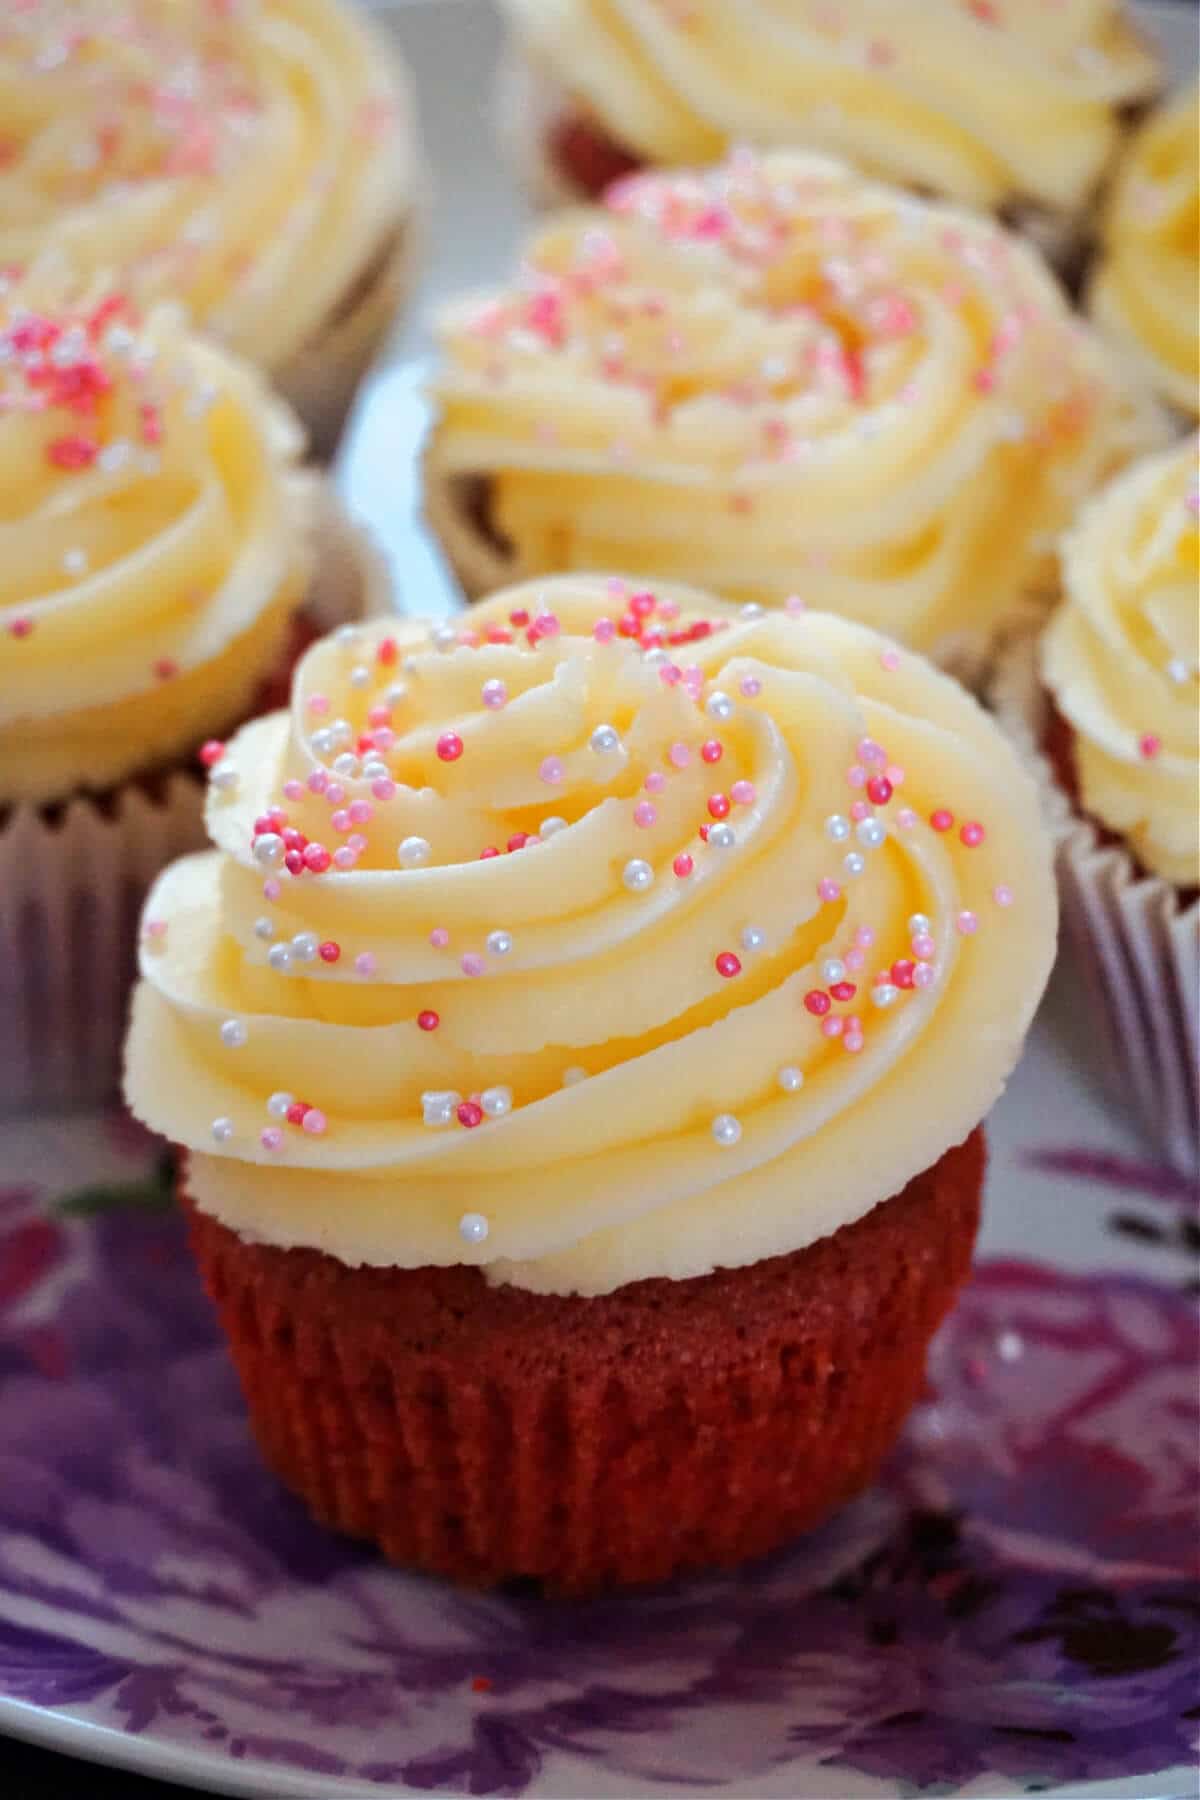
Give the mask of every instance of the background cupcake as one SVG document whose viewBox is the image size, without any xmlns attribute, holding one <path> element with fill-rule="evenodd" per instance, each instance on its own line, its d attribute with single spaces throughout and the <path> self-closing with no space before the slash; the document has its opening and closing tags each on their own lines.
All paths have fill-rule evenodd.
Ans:
<svg viewBox="0 0 1200 1800">
<path fill-rule="evenodd" d="M 195 1244 L 231 1340 L 260 1440 L 273 1465 L 329 1524 L 376 1539 L 396 1559 L 481 1583 L 523 1573 L 573 1591 L 643 1580 L 760 1551 L 814 1522 L 868 1481 L 921 1384 L 925 1344 L 967 1268 L 983 1169 L 977 1126 L 1013 1067 L 1053 957 L 1055 899 L 1036 790 L 991 722 L 957 684 L 860 627 L 826 616 L 744 615 L 694 592 L 589 580 L 542 581 L 499 595 L 458 625 L 380 624 L 313 647 L 297 671 L 291 711 L 249 725 L 228 748 L 238 787 L 210 795 L 207 822 L 218 852 L 176 863 L 151 894 L 127 1062 L 127 1093 L 137 1116 L 187 1149 Z"/>
<path fill-rule="evenodd" d="M 405 288 L 413 240 L 414 152 L 407 85 L 392 46 L 377 36 L 357 9 L 334 0 L 258 0 L 255 5 L 185 6 L 138 0 L 123 8 L 118 28 L 106 0 L 41 0 L 8 11 L 0 31 L 0 267 L 28 265 L 49 247 L 59 252 L 79 281 L 113 269 L 143 303 L 167 297 L 184 301 L 193 320 L 268 371 L 304 420 L 318 455 L 331 454 L 361 377 L 390 326 Z"/>
<path fill-rule="evenodd" d="M 1063 600 L 1040 645 L 1040 679 L 1031 647 L 1018 648 L 1003 671 L 998 693 L 1002 715 L 1040 765 L 1058 841 L 1066 920 L 1087 976 L 1097 1024 L 1122 1100 L 1139 1112 L 1148 1137 L 1186 1170 L 1197 1163 L 1197 1053 L 1200 1043 L 1200 828 L 1197 809 L 1197 585 L 1200 578 L 1200 490 L 1195 439 L 1131 468 L 1086 508 L 1063 551 Z"/>
<path fill-rule="evenodd" d="M 607 0 L 504 0 L 513 31 L 504 107 L 505 126 L 539 192 L 553 200 L 598 196 L 608 181 L 644 165 L 688 165 L 719 159 L 734 144 L 808 146 L 841 155 L 873 175 L 1026 223 L 1056 256 L 1068 257 L 1080 241 L 1093 195 L 1120 139 L 1127 111 L 1154 94 L 1162 82 L 1157 58 L 1122 4 L 1076 0 L 1050 7 L 1033 0 L 930 0 L 887 7 L 861 0 L 637 0 L 616 8 Z"/>
<path fill-rule="evenodd" d="M 745 152 L 713 171 L 634 177 L 610 192 L 606 208 L 570 212 L 546 224 L 523 250 L 520 277 L 506 288 L 448 311 L 434 384 L 437 413 L 427 452 L 427 510 L 467 594 L 477 596 L 503 577 L 611 567 L 647 579 L 703 580 L 727 597 L 778 606 L 793 596 L 885 631 L 971 676 L 1000 632 L 1046 598 L 1053 578 L 1052 542 L 1082 496 L 1137 449 L 1161 440 L 1163 423 L 1071 313 L 1036 251 L 988 221 L 881 187 L 819 157 L 783 152 L 759 159 Z"/>
<path fill-rule="evenodd" d="M 1200 85 L 1196 83 L 1153 114 L 1137 134 L 1122 164 L 1106 210 L 1102 256 L 1089 288 L 1089 310 L 1100 327 L 1132 357 L 1150 384 L 1184 417 L 1195 418 L 1200 407 Z"/>
<path fill-rule="evenodd" d="M 0 1058 L 0 1106 L 82 1100 L 112 1093 L 138 912 L 147 881 L 170 856 L 193 843 L 200 829 L 201 789 L 194 754 L 272 698 L 305 637 L 363 609 L 368 581 L 361 550 L 317 480 L 299 469 L 300 429 L 252 370 L 183 331 L 175 314 L 161 309 L 142 324 L 125 298 L 112 294 L 71 308 L 32 281 L 0 296 L 0 492 L 3 508 L 0 566 L 0 1002 L 7 1023 Z"/>
</svg>

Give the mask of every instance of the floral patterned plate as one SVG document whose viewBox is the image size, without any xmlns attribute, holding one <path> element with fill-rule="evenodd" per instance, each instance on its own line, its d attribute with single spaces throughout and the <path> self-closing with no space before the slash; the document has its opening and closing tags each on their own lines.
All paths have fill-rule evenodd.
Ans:
<svg viewBox="0 0 1200 1800">
<path fill-rule="evenodd" d="M 157 1149 L 121 1117 L 0 1124 L 0 1730 L 225 1793 L 342 1799 L 354 1795 L 692 1796 L 701 1793 L 807 1798 L 1051 1792 L 1171 1800 L 1195 1792 L 1200 1710 L 1200 1585 L 1197 1550 L 1200 1217 L 1195 1184 L 1149 1162 L 1093 1089 L 1086 1048 L 1071 1037 L 1070 971 L 1064 969 L 993 1124 L 988 1216 L 975 1277 L 934 1348 L 929 1389 L 877 1488 L 802 1546 L 742 1572 L 586 1606 L 466 1594 L 386 1568 L 367 1551 L 318 1530 L 259 1463 L 235 1384 L 169 1206 Z M 397 27 L 418 73 L 444 215 L 459 225 L 435 236 L 425 299 L 485 275 L 507 258 L 521 210 L 489 150 L 487 122 L 460 101 L 483 91 L 496 53 L 495 19 L 464 0 L 399 7 Z M 373 384 L 341 474 L 352 503 L 377 527 L 411 606 L 449 605 L 447 578 L 415 523 L 417 447 L 424 422 L 417 370 L 401 363 Z M 403 347 L 425 347 L 417 323 Z"/>
</svg>

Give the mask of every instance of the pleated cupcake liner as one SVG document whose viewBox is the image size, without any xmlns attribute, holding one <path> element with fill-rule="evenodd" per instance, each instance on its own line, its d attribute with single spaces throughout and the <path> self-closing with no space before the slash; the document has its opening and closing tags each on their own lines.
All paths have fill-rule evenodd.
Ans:
<svg viewBox="0 0 1200 1800">
<path fill-rule="evenodd" d="M 479 1268 L 351 1268 L 320 1252 L 250 1243 L 188 1201 L 192 1246 L 227 1336 L 260 1446 L 270 1466 L 324 1524 L 376 1543 L 392 1561 L 481 1587 L 521 1577 L 571 1595 L 661 1581 L 685 1569 L 734 1565 L 807 1531 L 870 1482 L 922 1388 L 927 1345 L 966 1274 L 978 1221 L 985 1152 L 979 1131 L 890 1200 L 807 1250 L 685 1281 L 638 1281 L 601 1297 L 555 1296 L 490 1285 Z"/>
<path fill-rule="evenodd" d="M 140 912 L 148 890 L 164 865 L 183 854 L 206 847 L 203 814 L 205 783 L 199 768 L 182 766 L 132 779 L 104 794 L 77 793 L 58 805 L 0 808 L 0 1049 L 0 1114 L 104 1104 L 118 1093 L 128 996 L 135 976 Z M 317 566 L 301 619 L 314 637 L 351 620 L 388 610 L 388 582 L 381 557 L 323 487 L 317 490 Z"/>
<path fill-rule="evenodd" d="M 1124 846 L 1108 843 L 1099 827 L 1076 811 L 1043 751 L 1050 706 L 1038 676 L 1036 639 L 1029 637 L 1010 646 L 997 670 L 991 694 L 999 721 L 1039 782 L 1045 820 L 1054 840 L 1065 936 L 1094 1038 L 1101 1048 L 1105 1077 L 1115 1099 L 1136 1119 L 1148 1144 L 1186 1174 L 1200 1172 L 1200 898 L 1185 904 L 1173 883 L 1142 871 Z"/>
</svg>

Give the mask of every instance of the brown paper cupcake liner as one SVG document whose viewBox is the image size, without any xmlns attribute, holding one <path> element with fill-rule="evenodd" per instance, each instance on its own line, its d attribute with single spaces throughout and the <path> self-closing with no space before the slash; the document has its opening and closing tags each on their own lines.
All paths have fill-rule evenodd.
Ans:
<svg viewBox="0 0 1200 1800">
<path fill-rule="evenodd" d="M 0 1015 L 6 1023 L 0 1042 L 0 1113 L 101 1104 L 115 1096 L 119 1082 L 126 1003 L 135 973 L 139 916 L 147 891 L 158 873 L 172 858 L 205 847 L 203 820 L 204 783 L 198 769 L 183 766 L 148 773 L 104 794 L 77 793 L 59 805 L 0 808 Z M 317 567 L 292 651 L 341 623 L 387 610 L 388 580 L 379 555 L 323 487 L 317 494 Z"/>
<path fill-rule="evenodd" d="M 663 1580 L 687 1568 L 736 1565 L 809 1529 L 870 1482 L 923 1385 L 926 1347 L 966 1275 L 977 1226 L 985 1156 L 979 1131 L 858 1221 L 798 1252 L 688 1280 L 641 1280 L 599 1297 L 544 1295 L 489 1283 L 479 1268 L 352 1268 L 319 1251 L 253 1244 L 189 1204 L 192 1246 L 223 1323 L 264 1457 L 324 1524 L 375 1541 L 390 1559 L 477 1586 L 523 1577 L 571 1594 Z"/>
<path fill-rule="evenodd" d="M 999 666 L 991 693 L 998 718 L 1039 782 L 1046 822 L 1054 839 L 1066 938 L 1113 1095 L 1137 1120 L 1148 1142 L 1183 1172 L 1196 1172 L 1200 1163 L 1200 898 L 1185 904 L 1174 884 L 1141 870 L 1123 845 L 1108 842 L 1099 827 L 1075 811 L 1042 750 L 1049 720 L 1048 703 L 1038 677 L 1035 638 L 1012 644 Z"/>
</svg>

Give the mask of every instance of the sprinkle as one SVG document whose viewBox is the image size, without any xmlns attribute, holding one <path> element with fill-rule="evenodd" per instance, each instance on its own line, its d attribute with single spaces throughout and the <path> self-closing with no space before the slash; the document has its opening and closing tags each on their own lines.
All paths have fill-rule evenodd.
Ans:
<svg viewBox="0 0 1200 1800">
<path fill-rule="evenodd" d="M 437 1029 L 440 1023 L 440 1016 L 435 1010 L 427 1009 L 418 1013 L 416 1023 L 423 1032 L 431 1032 Z"/>
<path fill-rule="evenodd" d="M 564 766 L 562 760 L 556 756 L 549 756 L 542 760 L 539 769 L 539 777 L 545 783 L 551 785 L 560 785 L 564 778 Z"/>
<path fill-rule="evenodd" d="M 689 765 L 691 758 L 690 748 L 682 742 L 677 742 L 670 747 L 667 758 L 675 769 L 683 769 Z"/>
<path fill-rule="evenodd" d="M 749 699 L 757 698 L 762 692 L 762 682 L 758 677 L 746 676 L 740 683 L 740 691 L 743 696 Z"/>
<path fill-rule="evenodd" d="M 230 1048 L 240 1048 L 247 1042 L 248 1033 L 244 1022 L 238 1019 L 228 1019 L 220 1026 L 220 1037 L 223 1044 Z"/>
<path fill-rule="evenodd" d="M 846 871 L 850 876 L 855 877 L 862 874 L 866 866 L 864 857 L 859 852 L 850 852 L 843 859 L 843 865 Z"/>
<path fill-rule="evenodd" d="M 727 951 L 718 954 L 715 959 L 714 965 L 718 974 L 727 979 L 731 978 L 739 974 L 743 968 L 740 960 L 735 953 Z"/>
<path fill-rule="evenodd" d="M 891 799 L 893 792 L 892 783 L 884 776 L 876 775 L 867 782 L 867 795 L 872 804 L 879 806 L 886 805 Z"/>
<path fill-rule="evenodd" d="M 812 989 L 805 994 L 803 1003 L 807 1011 L 815 1017 L 823 1017 L 830 1012 L 832 1003 L 828 995 L 820 989 Z"/>
<path fill-rule="evenodd" d="M 654 871 L 649 862 L 636 857 L 627 862 L 622 873 L 623 885 L 632 892 L 643 892 L 653 885 Z"/>
<path fill-rule="evenodd" d="M 211 1127 L 211 1135 L 216 1143 L 226 1143 L 231 1139 L 234 1133 L 233 1121 L 224 1115 L 213 1120 Z"/>
<path fill-rule="evenodd" d="M 710 695 L 705 703 L 705 711 L 708 716 L 719 721 L 726 721 L 734 714 L 734 704 L 728 695 L 718 689 Z"/>
<path fill-rule="evenodd" d="M 720 761 L 723 754 L 723 745 L 717 739 L 709 739 L 702 744 L 700 754 L 704 762 L 711 765 Z"/>
<path fill-rule="evenodd" d="M 756 790 L 753 783 L 746 780 L 738 780 L 733 783 L 730 790 L 730 796 L 736 804 L 744 806 L 752 805 L 757 797 Z"/>
<path fill-rule="evenodd" d="M 830 1016 L 823 1019 L 821 1027 L 822 1035 L 828 1039 L 833 1039 L 841 1036 L 845 1028 L 845 1020 L 840 1016 Z"/>
<path fill-rule="evenodd" d="M 692 874 L 694 867 L 693 857 L 686 853 L 680 853 L 674 858 L 672 866 L 674 874 L 681 879 L 686 879 Z"/>
<path fill-rule="evenodd" d="M 891 983 L 899 989 L 911 989 L 914 983 L 915 965 L 911 959 L 903 958 L 897 960 L 891 965 L 890 974 Z"/>
<path fill-rule="evenodd" d="M 203 744 L 198 754 L 200 763 L 206 768 L 211 768 L 220 761 L 224 754 L 225 746 L 220 740 L 210 739 Z"/>
<path fill-rule="evenodd" d="M 652 827 L 657 821 L 658 814 L 656 808 L 648 801 L 641 801 L 633 809 L 633 821 L 636 826 L 645 829 Z"/>
<path fill-rule="evenodd" d="M 477 1102 L 469 1100 L 460 1103 L 456 1110 L 456 1116 L 459 1122 L 464 1128 L 473 1129 L 481 1123 L 484 1116 L 482 1108 Z"/>
<path fill-rule="evenodd" d="M 900 989 L 894 984 L 886 981 L 878 981 L 871 990 L 871 997 L 874 1004 L 880 1008 L 887 1008 L 894 1004 L 898 997 Z"/>
<path fill-rule="evenodd" d="M 428 1091 L 421 1094 L 421 1100 L 423 1123 L 430 1128 L 441 1128 L 451 1124 L 457 1107 L 461 1101 L 461 1095 L 452 1091 Z"/>
<path fill-rule="evenodd" d="M 743 930 L 739 939 L 744 950 L 751 953 L 757 952 L 765 947 L 766 935 L 762 929 L 754 926 L 747 926 Z"/>
<path fill-rule="evenodd" d="M 1154 733 L 1144 733 L 1139 740 L 1139 755 L 1146 760 L 1152 760 L 1160 754 L 1162 747 L 1161 739 Z"/>
<path fill-rule="evenodd" d="M 612 620 L 603 618 L 595 624 L 593 631 L 594 640 L 599 643 L 606 643 L 611 642 L 616 632 L 616 628 Z"/>
<path fill-rule="evenodd" d="M 918 824 L 917 814 L 910 807 L 903 807 L 896 813 L 896 823 L 898 827 L 906 831 L 911 830 Z"/>
<path fill-rule="evenodd" d="M 984 840 L 985 836 L 984 826 L 976 821 L 972 821 L 963 825 L 959 834 L 961 842 L 968 848 L 978 847 Z"/>
<path fill-rule="evenodd" d="M 490 1118 L 499 1118 L 511 1113 L 513 1100 L 511 1089 L 504 1086 L 494 1086 L 483 1091 L 480 1096 L 480 1104 L 485 1115 Z"/>
<path fill-rule="evenodd" d="M 330 867 L 332 860 L 332 855 L 326 848 L 318 843 L 310 842 L 303 851 L 304 866 L 311 872 L 315 874 L 323 873 Z"/>
<path fill-rule="evenodd" d="M 279 943 L 272 946 L 267 955 L 267 961 L 272 970 L 278 973 L 285 973 L 289 971 L 292 963 L 292 954 L 289 944 Z"/>
<path fill-rule="evenodd" d="M 954 823 L 954 814 L 946 808 L 939 808 L 930 814 L 929 822 L 933 829 L 942 833 L 950 830 Z"/>
<path fill-rule="evenodd" d="M 865 949 L 870 947 L 875 942 L 875 933 L 872 927 L 861 925 L 855 930 L 855 942 L 858 947 Z"/>
<path fill-rule="evenodd" d="M 323 1135 L 327 1129 L 327 1117 L 319 1108 L 309 1107 L 305 1112 L 301 1121 L 301 1128 L 310 1135 Z"/>
<path fill-rule="evenodd" d="M 844 963 L 838 958 L 831 957 L 824 960 L 820 966 L 820 972 L 823 982 L 828 986 L 843 980 L 846 972 Z"/>
<path fill-rule="evenodd" d="M 463 955 L 460 964 L 461 970 L 466 976 L 474 978 L 482 976 L 485 972 L 486 966 L 485 959 L 477 953 L 469 952 Z"/>
<path fill-rule="evenodd" d="M 594 728 L 589 740 L 590 747 L 596 754 L 608 754 L 619 749 L 621 742 L 619 734 L 611 724 L 603 723 Z"/>
<path fill-rule="evenodd" d="M 869 849 L 877 849 L 883 844 L 887 837 L 886 827 L 877 819 L 868 818 L 860 822 L 856 828 L 856 836 L 860 844 Z"/>
<path fill-rule="evenodd" d="M 822 878 L 817 885 L 817 893 L 822 902 L 831 903 L 840 898 L 842 890 L 838 883 L 829 878 Z"/>
<path fill-rule="evenodd" d="M 784 1092 L 794 1093 L 800 1090 L 804 1082 L 804 1074 L 801 1069 L 793 1065 L 787 1065 L 778 1070 L 777 1081 L 779 1086 Z"/>
<path fill-rule="evenodd" d="M 915 913 L 907 920 L 907 926 L 910 936 L 926 935 L 931 931 L 932 927 L 930 919 L 922 913 Z"/>
<path fill-rule="evenodd" d="M 995 904 L 1003 909 L 1013 904 L 1014 895 L 1011 887 L 1006 884 L 998 884 L 993 891 L 993 899 Z"/>
<path fill-rule="evenodd" d="M 436 745 L 436 753 L 439 759 L 448 763 L 457 761 L 462 755 L 464 747 L 462 739 L 457 733 L 447 732 L 439 736 Z"/>
<path fill-rule="evenodd" d="M 268 1099 L 266 1105 L 268 1113 L 273 1117 L 279 1119 L 285 1119 L 289 1111 L 295 1103 L 295 1096 L 281 1090 L 272 1094 Z"/>
<path fill-rule="evenodd" d="M 418 836 L 408 836 L 402 840 L 397 849 L 397 857 L 402 866 L 409 868 L 415 868 L 428 862 L 431 855 L 431 846 L 425 838 Z"/>
<path fill-rule="evenodd" d="M 825 834 L 834 842 L 841 842 L 849 837 L 851 828 L 850 823 L 843 815 L 833 814 L 826 818 L 824 825 Z"/>
<path fill-rule="evenodd" d="M 732 1147 L 740 1141 L 742 1134 L 742 1127 L 740 1122 L 733 1114 L 723 1113 L 716 1116 L 712 1121 L 711 1130 L 714 1140 L 723 1147 Z"/>
<path fill-rule="evenodd" d="M 715 793 L 708 798 L 707 809 L 711 817 L 715 819 L 722 819 L 727 817 L 731 809 L 731 801 L 724 793 Z"/>
<path fill-rule="evenodd" d="M 968 936 L 974 934 L 978 928 L 978 918 L 974 913 L 968 910 L 963 910 L 957 916 L 955 922 L 955 928 L 961 935 Z"/>
<path fill-rule="evenodd" d="M 430 945 L 436 949 L 445 949 L 450 943 L 450 932 L 445 927 L 435 927 L 430 933 L 429 939 Z"/>
<path fill-rule="evenodd" d="M 666 786 L 666 776 L 660 771 L 654 770 L 647 775 L 643 784 L 645 791 L 654 794 L 662 793 Z"/>
<path fill-rule="evenodd" d="M 499 956 L 507 955 L 511 951 L 513 943 L 512 935 L 508 931 L 499 929 L 491 931 L 486 940 L 486 947 L 489 953 Z"/>
<path fill-rule="evenodd" d="M 260 1134 L 260 1141 L 264 1149 L 274 1153 L 282 1149 L 284 1141 L 283 1132 L 277 1127 L 269 1127 L 262 1130 Z"/>
<path fill-rule="evenodd" d="M 47 446 L 47 459 L 54 466 L 63 470 L 76 471 L 90 467 L 97 458 L 99 447 L 95 440 L 81 435 L 67 435 L 54 440 Z"/>
<path fill-rule="evenodd" d="M 525 847 L 529 841 L 529 834 L 522 832 L 513 833 L 508 839 L 506 846 L 509 853 L 517 852 Z"/>
<path fill-rule="evenodd" d="M 880 653 L 879 661 L 883 669 L 888 672 L 895 672 L 900 666 L 900 654 L 895 648 L 889 647 Z"/>
<path fill-rule="evenodd" d="M 920 963 L 914 972 L 914 987 L 918 989 L 925 989 L 932 985 L 936 978 L 936 972 L 930 963 Z"/>
<path fill-rule="evenodd" d="M 725 823 L 719 823 L 707 828 L 701 828 L 707 830 L 706 842 L 712 847 L 722 851 L 733 849 L 736 845 L 737 840 L 733 827 Z"/>
<path fill-rule="evenodd" d="M 288 1122 L 294 1125 L 301 1125 L 306 1114 L 310 1110 L 307 1101 L 292 1101 L 285 1113 Z"/>
<path fill-rule="evenodd" d="M 369 977 L 375 974 L 377 967 L 377 959 L 373 953 L 367 951 L 359 954 L 355 959 L 354 967 L 357 974 L 364 977 Z"/>
<path fill-rule="evenodd" d="M 459 1222 L 459 1232 L 464 1241 L 470 1244 L 479 1244 L 485 1241 L 489 1233 L 489 1222 L 485 1216 L 476 1212 L 469 1212 L 462 1215 Z"/>
<path fill-rule="evenodd" d="M 9 634 L 15 639 L 20 640 L 32 635 L 34 628 L 34 621 L 26 616 L 21 616 L 11 621 L 8 627 Z"/>
<path fill-rule="evenodd" d="M 567 820 L 557 816 L 550 816 L 541 822 L 538 833 L 539 839 L 548 840 L 567 828 Z"/>
<path fill-rule="evenodd" d="M 840 1003 L 848 1003 L 855 995 L 857 991 L 856 984 L 846 980 L 832 984 L 829 991 L 832 997 Z"/>
<path fill-rule="evenodd" d="M 914 935 L 911 941 L 914 956 L 920 960 L 927 961 L 934 956 L 936 948 L 934 940 L 931 935 L 924 933 Z"/>
</svg>

